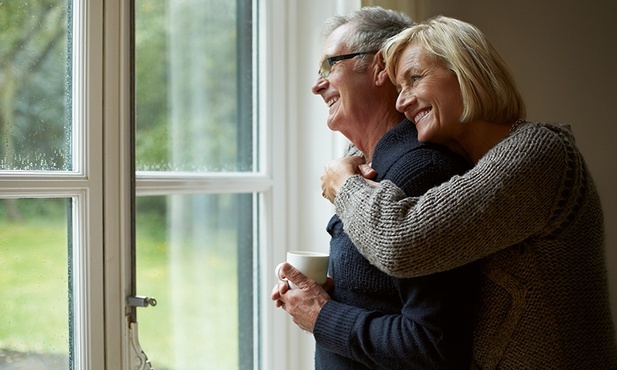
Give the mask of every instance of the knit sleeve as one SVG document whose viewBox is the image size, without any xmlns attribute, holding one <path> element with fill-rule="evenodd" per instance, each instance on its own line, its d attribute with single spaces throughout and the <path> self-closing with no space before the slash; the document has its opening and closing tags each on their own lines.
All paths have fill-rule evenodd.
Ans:
<svg viewBox="0 0 617 370">
<path fill-rule="evenodd" d="M 386 273 L 399 277 L 415 277 L 451 269 L 482 258 L 537 234 L 550 232 L 550 222 L 558 205 L 558 198 L 566 181 L 568 170 L 568 156 L 572 154 L 571 143 L 560 133 L 541 125 L 527 125 L 495 147 L 470 171 L 430 190 L 420 197 L 408 197 L 390 181 L 383 181 L 373 189 L 359 176 L 352 177 L 346 181 L 335 200 L 336 212 L 343 221 L 346 231 L 360 252 L 373 264 Z"/>
</svg>

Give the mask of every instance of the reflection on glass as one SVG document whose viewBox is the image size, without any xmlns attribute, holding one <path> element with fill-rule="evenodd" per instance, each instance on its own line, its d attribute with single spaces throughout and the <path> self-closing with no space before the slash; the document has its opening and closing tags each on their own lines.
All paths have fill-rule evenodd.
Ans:
<svg viewBox="0 0 617 370">
<path fill-rule="evenodd" d="M 252 368 L 252 311 L 253 289 L 252 285 L 253 227 L 253 194 L 227 194 L 223 195 L 176 195 L 164 197 L 138 197 L 137 202 L 136 228 L 137 232 L 137 292 L 141 295 L 155 297 L 158 302 L 157 307 L 139 310 L 140 343 L 156 369 L 239 369 Z"/>
<path fill-rule="evenodd" d="M 70 158 L 70 85 L 70 54 L 67 28 L 68 0 L 49 0 L 47 1 L 0 1 L 0 138 L 0 170 L 70 170 L 72 166 Z"/>
<path fill-rule="evenodd" d="M 68 272 L 67 199 L 0 199 L 0 369 L 68 369 L 70 353 Z"/>
<path fill-rule="evenodd" d="M 254 152 L 252 118 L 251 13 L 246 11 L 250 1 L 208 0 L 138 0 L 136 4 L 135 66 L 136 78 L 136 165 L 137 171 L 170 171 L 253 172 Z"/>
</svg>

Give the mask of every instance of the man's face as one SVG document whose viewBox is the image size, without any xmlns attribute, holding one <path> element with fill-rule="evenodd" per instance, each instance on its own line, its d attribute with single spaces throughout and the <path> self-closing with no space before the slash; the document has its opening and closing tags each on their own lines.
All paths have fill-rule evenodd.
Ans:
<svg viewBox="0 0 617 370">
<path fill-rule="evenodd" d="M 312 89 L 313 93 L 321 96 L 329 108 L 327 124 L 331 130 L 338 131 L 351 139 L 354 135 L 358 135 L 363 123 L 371 112 L 375 101 L 372 97 L 376 87 L 372 75 L 372 59 L 368 59 L 366 68 L 361 72 L 353 69 L 361 55 L 353 58 L 333 62 L 329 76 L 325 79 L 319 75 Z M 349 32 L 353 32 L 352 27 L 346 24 L 336 29 L 327 39 L 323 47 L 320 63 L 327 58 L 356 52 L 359 50 L 349 50 L 344 43 Z M 371 54 L 364 58 L 374 58 Z"/>
</svg>

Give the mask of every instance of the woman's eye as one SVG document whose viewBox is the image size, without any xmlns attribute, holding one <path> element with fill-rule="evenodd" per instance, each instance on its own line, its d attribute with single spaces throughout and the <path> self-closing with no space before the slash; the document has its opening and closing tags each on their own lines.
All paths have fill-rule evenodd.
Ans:
<svg viewBox="0 0 617 370">
<path fill-rule="evenodd" d="M 420 78 L 420 76 L 418 75 L 414 75 L 410 77 L 410 81 L 413 83 L 417 82 Z"/>
</svg>

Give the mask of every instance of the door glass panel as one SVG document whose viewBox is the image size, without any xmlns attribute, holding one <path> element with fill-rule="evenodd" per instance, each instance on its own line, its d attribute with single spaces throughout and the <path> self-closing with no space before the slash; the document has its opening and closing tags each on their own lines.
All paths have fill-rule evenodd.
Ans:
<svg viewBox="0 0 617 370">
<path fill-rule="evenodd" d="M 156 297 L 158 305 L 139 310 L 140 342 L 156 369 L 252 369 L 253 313 L 253 278 L 252 273 L 254 242 L 253 228 L 254 198 L 253 194 L 223 194 L 219 195 L 191 195 L 149 196 L 137 198 L 136 216 L 137 244 L 137 290 L 139 294 Z"/>
<path fill-rule="evenodd" d="M 252 111 L 251 97 L 252 91 L 252 24 L 250 0 L 136 0 L 135 72 L 136 78 L 136 170 L 143 171 L 255 172 Z"/>
<path fill-rule="evenodd" d="M 67 32 L 69 0 L 36 1 L 0 1 L 0 134 L 0 170 L 72 170 L 71 158 L 70 101 L 68 97 L 70 89 L 70 52 Z"/>
<path fill-rule="evenodd" d="M 257 126 L 253 117 L 253 71 L 252 0 L 135 0 L 135 156 L 138 184 L 144 171 L 154 171 L 171 183 L 176 173 L 249 172 L 257 172 Z M 166 188 L 157 196 L 136 196 L 136 294 L 157 298 L 157 306 L 139 310 L 136 317 L 140 327 L 140 343 L 156 368 L 181 370 L 206 368 L 239 369 L 253 368 L 255 327 L 254 262 L 256 219 L 255 194 L 175 194 Z M 192 186 L 193 192 L 200 192 L 199 186 Z"/>
<path fill-rule="evenodd" d="M 69 306 L 69 257 L 68 218 L 70 214 L 68 207 L 70 203 L 67 199 L 0 199 L 0 369 L 68 369 L 71 344 Z"/>
</svg>

